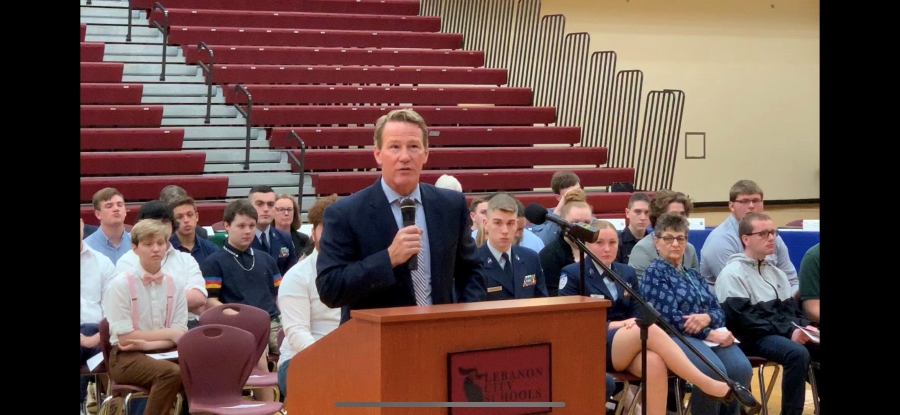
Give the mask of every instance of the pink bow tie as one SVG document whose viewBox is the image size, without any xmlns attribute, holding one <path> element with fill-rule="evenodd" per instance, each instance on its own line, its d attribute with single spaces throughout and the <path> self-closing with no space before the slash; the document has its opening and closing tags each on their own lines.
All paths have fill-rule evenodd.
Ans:
<svg viewBox="0 0 900 415">
<path fill-rule="evenodd" d="M 151 284 L 149 283 L 154 282 L 157 284 L 161 284 L 163 277 L 163 275 L 164 274 L 160 273 L 155 275 L 148 274 L 144 274 L 141 278 L 142 282 L 145 286 Z"/>
</svg>

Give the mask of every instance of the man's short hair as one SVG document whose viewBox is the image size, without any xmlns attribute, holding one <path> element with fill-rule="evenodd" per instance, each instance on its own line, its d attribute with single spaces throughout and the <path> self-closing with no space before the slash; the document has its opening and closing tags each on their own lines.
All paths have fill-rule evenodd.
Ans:
<svg viewBox="0 0 900 415">
<path fill-rule="evenodd" d="M 173 233 L 177 228 L 172 210 L 165 205 L 161 200 L 152 200 L 141 205 L 137 214 L 136 221 L 137 222 L 148 219 L 153 219 L 163 221 L 168 221 L 171 225 Z"/>
<path fill-rule="evenodd" d="M 307 218 L 314 228 L 323 222 L 324 213 L 327 207 L 338 200 L 339 200 L 339 196 L 336 194 L 332 194 L 332 195 L 322 198 L 316 201 L 307 213 Z"/>
<path fill-rule="evenodd" d="M 524 205 L 518 198 L 514 197 L 513 198 L 517 205 L 518 213 L 518 217 L 523 217 L 525 214 L 525 209 L 526 209 Z"/>
<path fill-rule="evenodd" d="M 455 177 L 450 175 L 444 174 L 438 178 L 435 184 L 436 187 L 441 188 L 463 192 L 462 186 L 459 181 Z"/>
<path fill-rule="evenodd" d="M 474 197 L 470 205 L 470 212 L 478 213 L 476 211 L 476 210 L 479 204 L 483 203 L 488 201 L 488 199 L 483 196 Z"/>
<path fill-rule="evenodd" d="M 168 185 L 162 189 L 159 195 L 159 200 L 161 200 L 164 204 L 169 205 L 176 199 L 182 197 L 189 196 L 185 189 L 177 185 Z"/>
<path fill-rule="evenodd" d="M 657 219 L 657 223 L 653 228 L 654 236 L 659 237 L 662 233 L 666 231 L 687 233 L 689 228 L 689 223 L 687 218 L 678 214 L 673 214 L 667 213 L 662 215 Z"/>
<path fill-rule="evenodd" d="M 385 124 L 389 122 L 404 122 L 414 124 L 421 130 L 423 137 L 423 147 L 427 150 L 429 146 L 428 135 L 429 135 L 427 126 L 422 116 L 412 109 L 406 108 L 393 110 L 379 118 L 375 123 L 374 138 L 374 147 L 380 149 L 382 145 L 382 135 Z"/>
<path fill-rule="evenodd" d="M 240 199 L 229 203 L 225 208 L 224 213 L 223 222 L 228 224 L 232 223 L 237 215 L 244 215 L 250 217 L 255 221 L 258 221 L 258 215 L 255 207 L 246 199 Z"/>
<path fill-rule="evenodd" d="M 764 213 L 758 212 L 750 212 L 743 217 L 739 223 L 739 230 L 738 228 L 739 237 L 753 233 L 753 221 L 770 221 L 772 220 L 770 216 Z M 739 238 L 742 240 L 742 245 L 747 246 L 743 242 L 743 238 Z"/>
<path fill-rule="evenodd" d="M 658 218 L 667 213 L 668 206 L 672 203 L 680 203 L 684 205 L 685 212 L 685 216 L 689 217 L 693 207 L 691 199 L 683 193 L 674 191 L 667 189 L 661 189 L 654 193 L 654 196 L 650 204 L 650 217 L 651 227 L 655 228 Z"/>
<path fill-rule="evenodd" d="M 516 213 L 518 216 L 518 207 L 515 199 L 511 196 L 505 193 L 498 193 L 489 200 L 487 209 L 488 213 L 495 210 L 500 210 L 504 212 L 512 213 Z"/>
<path fill-rule="evenodd" d="M 95 193 L 92 198 L 92 203 L 95 210 L 97 211 L 101 210 L 100 207 L 101 204 L 111 199 L 115 196 L 121 196 L 124 200 L 124 196 L 116 189 L 111 187 L 107 187 L 100 190 Z"/>
<path fill-rule="evenodd" d="M 270 186 L 264 185 L 257 185 L 252 187 L 248 193 L 248 196 L 254 193 L 274 193 L 274 191 Z"/>
<path fill-rule="evenodd" d="M 137 246 L 142 241 L 152 237 L 162 237 L 167 240 L 169 234 L 168 232 L 169 226 L 165 225 L 161 220 L 155 219 L 145 219 L 135 224 L 129 233 L 130 235 L 132 245 Z"/>
<path fill-rule="evenodd" d="M 559 195 L 561 190 L 580 184 L 580 178 L 572 171 L 562 170 L 564 171 L 557 171 L 552 175 L 550 187 L 555 194 Z"/>
<path fill-rule="evenodd" d="M 171 200 L 170 202 L 166 203 L 167 206 L 170 211 L 174 211 L 175 208 L 185 205 L 189 205 L 193 207 L 196 212 L 196 202 L 192 197 L 184 195 L 186 196 L 179 196 Z"/>
<path fill-rule="evenodd" d="M 634 203 L 639 201 L 646 202 L 649 206 L 651 203 L 651 198 L 647 194 L 643 193 L 634 193 L 630 198 L 628 202 L 627 206 L 630 210 L 632 208 Z"/>
<path fill-rule="evenodd" d="M 740 180 L 731 187 L 729 194 L 729 201 L 732 202 L 736 201 L 738 196 L 742 194 L 747 195 L 759 194 L 762 199 L 763 195 L 763 191 L 759 185 L 754 182 L 750 180 Z"/>
</svg>

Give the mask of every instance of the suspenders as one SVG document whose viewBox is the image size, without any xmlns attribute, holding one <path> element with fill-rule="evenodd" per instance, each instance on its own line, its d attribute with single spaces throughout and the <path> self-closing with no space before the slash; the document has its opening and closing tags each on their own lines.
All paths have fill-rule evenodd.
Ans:
<svg viewBox="0 0 900 415">
<path fill-rule="evenodd" d="M 166 313 L 164 327 L 168 328 L 170 325 L 174 292 L 175 287 L 172 278 L 169 274 L 164 274 L 167 295 Z M 138 318 L 137 297 L 135 289 L 135 278 L 130 273 L 126 273 L 126 277 L 128 280 L 132 306 L 132 321 L 134 330 L 138 330 Z"/>
</svg>

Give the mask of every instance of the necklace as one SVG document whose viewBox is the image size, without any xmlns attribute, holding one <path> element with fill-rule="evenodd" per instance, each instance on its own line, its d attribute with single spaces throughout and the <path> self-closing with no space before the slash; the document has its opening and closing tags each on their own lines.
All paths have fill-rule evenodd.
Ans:
<svg viewBox="0 0 900 415">
<path fill-rule="evenodd" d="M 255 256 L 252 252 L 252 248 L 249 248 L 251 253 L 252 261 L 251 267 L 248 269 L 243 267 L 241 263 L 238 259 L 238 254 L 234 253 L 234 252 L 227 248 L 224 248 L 226 251 L 233 255 L 233 258 L 240 268 L 247 272 L 252 271 L 255 266 Z"/>
</svg>

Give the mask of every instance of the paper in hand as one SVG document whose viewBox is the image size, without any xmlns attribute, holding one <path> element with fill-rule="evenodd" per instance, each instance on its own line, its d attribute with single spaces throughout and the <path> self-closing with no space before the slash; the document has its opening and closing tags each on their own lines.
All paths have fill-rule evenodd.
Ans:
<svg viewBox="0 0 900 415">
<path fill-rule="evenodd" d="M 820 339 L 819 332 L 814 332 L 809 330 L 804 327 L 802 327 L 797 324 L 792 322 L 793 325 L 799 329 L 805 334 L 815 343 L 820 343 Z"/>
</svg>

